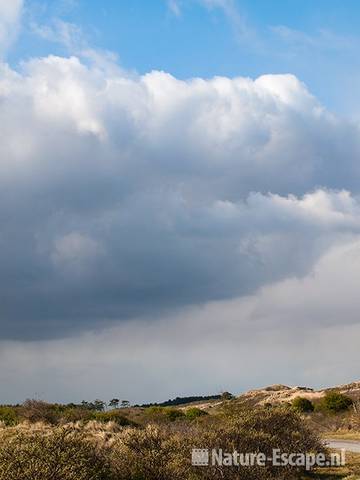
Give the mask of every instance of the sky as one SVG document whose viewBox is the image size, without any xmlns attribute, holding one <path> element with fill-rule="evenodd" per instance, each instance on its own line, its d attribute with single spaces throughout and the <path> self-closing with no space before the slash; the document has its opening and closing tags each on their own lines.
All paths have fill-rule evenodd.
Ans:
<svg viewBox="0 0 360 480">
<path fill-rule="evenodd" d="M 360 168 L 358 35 L 359 5 L 354 1 L 261 1 L 209 0 L 60 1 L 0 0 L 0 347 L 2 403 L 20 402 L 28 398 L 65 402 L 119 397 L 135 403 L 165 400 L 174 396 L 214 394 L 226 390 L 236 393 L 274 383 L 319 387 L 357 380 L 360 255 Z"/>
</svg>

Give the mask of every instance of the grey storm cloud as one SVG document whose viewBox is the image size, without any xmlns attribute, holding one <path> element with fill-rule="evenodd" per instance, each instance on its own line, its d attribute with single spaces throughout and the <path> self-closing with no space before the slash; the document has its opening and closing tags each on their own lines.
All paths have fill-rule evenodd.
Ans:
<svg viewBox="0 0 360 480">
<path fill-rule="evenodd" d="M 265 285 L 292 277 L 303 277 L 328 250 L 360 232 L 359 173 L 360 136 L 357 124 L 336 117 L 323 108 L 300 81 L 291 75 L 266 75 L 254 80 L 246 78 L 219 78 L 181 81 L 163 72 L 152 72 L 143 76 L 130 75 L 109 62 L 83 62 L 76 58 L 50 57 L 25 62 L 17 72 L 3 63 L 0 73 L 0 306 L 0 325 L 3 339 L 47 339 L 63 337 L 143 317 L 152 321 L 182 308 L 249 295 Z"/>
<path fill-rule="evenodd" d="M 157 401 L 180 395 L 201 394 L 229 390 L 235 393 L 248 389 L 279 382 L 290 384 L 317 386 L 331 386 L 354 380 L 358 374 L 358 341 L 360 330 L 358 315 L 360 304 L 358 289 L 360 278 L 360 238 L 355 236 L 330 249 L 314 266 L 311 273 L 301 278 L 292 277 L 260 288 L 255 294 L 181 309 L 152 322 L 147 319 L 134 319 L 122 322 L 100 332 L 84 332 L 72 338 L 30 342 L 8 341 L 0 343 L 0 381 L 8 386 L 1 395 L 4 402 L 19 402 L 30 395 L 37 395 L 52 401 L 80 401 L 85 398 L 112 398 L 119 393 L 133 402 Z M 335 353 L 341 351 L 341 358 Z"/>
</svg>

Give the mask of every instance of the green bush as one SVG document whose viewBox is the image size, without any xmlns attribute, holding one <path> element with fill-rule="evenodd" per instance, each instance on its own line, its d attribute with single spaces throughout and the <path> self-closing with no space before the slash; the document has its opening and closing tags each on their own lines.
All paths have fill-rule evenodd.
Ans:
<svg viewBox="0 0 360 480">
<path fill-rule="evenodd" d="M 110 480 L 109 468 L 104 458 L 93 445 L 88 442 L 81 433 L 71 432 L 64 429 L 54 429 L 49 431 L 18 433 L 7 436 L 1 439 L 0 446 L 0 480 Z"/>
<path fill-rule="evenodd" d="M 185 414 L 188 419 L 193 420 L 200 417 L 208 415 L 206 414 L 208 413 L 203 410 L 195 407 L 193 407 L 186 410 Z"/>
<path fill-rule="evenodd" d="M 68 408 L 62 413 L 61 418 L 61 422 L 62 424 L 66 424 L 71 422 L 86 421 L 93 419 L 93 411 L 87 410 L 83 408 L 80 408 L 75 406 L 75 407 Z"/>
<path fill-rule="evenodd" d="M 181 410 L 173 408 L 165 408 L 165 414 L 167 418 L 171 421 L 174 421 L 185 416 L 184 412 Z"/>
<path fill-rule="evenodd" d="M 123 415 L 118 411 L 116 410 L 111 410 L 113 411 L 105 412 L 93 412 L 90 418 L 97 421 L 104 423 L 110 422 L 114 422 L 121 426 L 133 426 L 136 424 L 130 420 Z"/>
<path fill-rule="evenodd" d="M 153 407 L 148 407 L 145 411 L 146 415 L 151 418 L 151 421 L 158 422 L 162 423 L 170 420 L 171 422 L 176 420 L 185 416 L 184 412 L 182 410 L 170 407 L 151 406 Z"/>
<path fill-rule="evenodd" d="M 148 415 L 152 416 L 153 415 L 163 415 L 164 413 L 165 408 L 164 407 L 156 406 L 150 406 L 145 409 L 145 414 Z"/>
<path fill-rule="evenodd" d="M 18 416 L 14 408 L 10 407 L 2 406 L 0 408 L 0 422 L 4 422 L 6 426 L 13 426 L 17 424 L 18 424 L 19 420 Z"/>
<path fill-rule="evenodd" d="M 351 398 L 345 395 L 335 391 L 327 393 L 320 401 L 317 406 L 317 409 L 327 412 L 333 413 L 337 413 L 348 410 L 350 406 L 351 406 L 353 402 Z"/>
<path fill-rule="evenodd" d="M 300 413 L 308 413 L 314 411 L 314 406 L 312 402 L 308 399 L 303 397 L 298 397 L 294 399 L 292 403 L 292 408 L 293 406 L 294 410 Z"/>
</svg>

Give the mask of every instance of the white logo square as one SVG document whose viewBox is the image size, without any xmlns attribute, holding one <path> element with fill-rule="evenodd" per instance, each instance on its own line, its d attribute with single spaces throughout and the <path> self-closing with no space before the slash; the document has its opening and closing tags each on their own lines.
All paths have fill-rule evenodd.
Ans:
<svg viewBox="0 0 360 480">
<path fill-rule="evenodd" d="M 193 449 L 192 452 L 192 465 L 195 466 L 208 466 L 209 464 L 209 453 L 208 449 Z"/>
</svg>

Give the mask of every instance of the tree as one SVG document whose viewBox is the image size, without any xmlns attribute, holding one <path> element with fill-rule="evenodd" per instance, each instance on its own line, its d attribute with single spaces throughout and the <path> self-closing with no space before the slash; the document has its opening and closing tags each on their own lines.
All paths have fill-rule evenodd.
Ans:
<svg viewBox="0 0 360 480">
<path fill-rule="evenodd" d="M 130 402 L 127 400 L 122 400 L 121 405 L 122 408 L 128 408 L 130 406 Z"/>
<path fill-rule="evenodd" d="M 96 410 L 96 406 L 93 402 L 89 402 L 84 400 L 81 403 L 81 408 L 85 409 L 86 410 Z"/>
<path fill-rule="evenodd" d="M 109 405 L 110 408 L 114 408 L 115 409 L 119 407 L 120 400 L 116 398 L 114 398 L 110 400 L 108 405 Z"/>
<path fill-rule="evenodd" d="M 234 396 L 229 392 L 226 391 L 221 394 L 221 399 L 224 400 L 230 400 L 234 398 Z"/>
<path fill-rule="evenodd" d="M 93 402 L 94 410 L 99 411 L 104 411 L 106 403 L 101 400 L 97 399 Z"/>
</svg>

